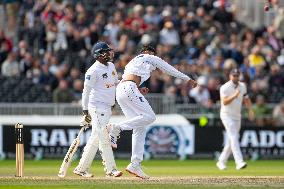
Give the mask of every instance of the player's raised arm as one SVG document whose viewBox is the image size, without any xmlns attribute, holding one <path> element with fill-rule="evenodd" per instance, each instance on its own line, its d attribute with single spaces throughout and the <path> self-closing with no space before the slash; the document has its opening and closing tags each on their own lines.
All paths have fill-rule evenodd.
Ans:
<svg viewBox="0 0 284 189">
<path fill-rule="evenodd" d="M 177 78 L 179 78 L 186 81 L 190 83 L 192 87 L 195 87 L 197 85 L 196 81 L 192 79 L 183 73 L 179 71 L 175 68 L 162 59 L 154 55 L 147 55 L 148 57 L 148 61 L 153 65 L 162 71 L 168 74 Z"/>
</svg>

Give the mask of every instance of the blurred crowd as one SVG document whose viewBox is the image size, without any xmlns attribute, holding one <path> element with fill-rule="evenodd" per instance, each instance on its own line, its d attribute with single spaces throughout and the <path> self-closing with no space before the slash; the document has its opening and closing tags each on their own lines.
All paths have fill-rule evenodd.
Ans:
<svg viewBox="0 0 284 189">
<path fill-rule="evenodd" d="M 127 62 L 136 55 L 139 47 L 145 44 L 151 44 L 156 48 L 158 56 L 198 81 L 199 87 L 192 89 L 180 80 L 161 73 L 156 69 L 146 84 L 152 93 L 162 93 L 175 97 L 178 104 L 197 103 L 205 107 L 211 107 L 220 100 L 219 93 L 220 85 L 227 81 L 229 71 L 233 68 L 238 68 L 242 71 L 241 79 L 247 84 L 249 93 L 253 102 L 258 124 L 263 125 L 274 122 L 284 124 L 284 100 L 280 101 L 284 96 L 284 9 L 276 5 L 278 1 L 272 1 L 277 13 L 273 22 L 270 26 L 252 30 L 247 26 L 237 21 L 235 5 L 223 0 L 215 0 L 193 1 L 190 5 L 158 6 L 136 4 L 131 1 L 115 1 L 111 7 L 97 6 L 90 8 L 85 1 L 57 0 L 53 1 L 43 0 L 24 0 L 20 2 L 11 0 L 11 3 L 15 4 L 13 13 L 18 13 L 10 25 L 16 27 L 9 38 L 5 28 L 0 28 L 0 63 L 1 75 L 7 77 L 22 76 L 32 79 L 35 84 L 43 85 L 46 92 L 53 93 L 53 102 L 65 102 L 80 101 L 83 84 L 84 72 L 94 61 L 90 53 L 93 44 L 99 40 L 108 42 L 115 52 L 114 62 L 120 76 Z M 267 114 L 274 115 L 275 119 L 265 119 Z M 274 108 L 269 107 L 269 103 L 280 104 Z"/>
</svg>

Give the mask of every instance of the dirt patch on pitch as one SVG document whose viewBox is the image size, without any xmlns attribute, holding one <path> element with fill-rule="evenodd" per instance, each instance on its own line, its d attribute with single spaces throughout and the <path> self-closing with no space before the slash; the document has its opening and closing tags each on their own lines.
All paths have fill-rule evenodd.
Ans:
<svg viewBox="0 0 284 189">
<path fill-rule="evenodd" d="M 153 178 L 153 182 L 155 180 L 160 183 L 167 183 L 182 184 L 203 185 L 252 185 L 263 186 L 267 185 L 284 186 L 284 177 L 282 176 L 273 176 L 269 177 L 261 176 L 242 176 L 238 177 L 234 176 L 229 176 L 227 177 L 222 176 L 218 177 L 171 177 Z"/>
<path fill-rule="evenodd" d="M 130 177 L 110 178 L 104 177 L 84 178 L 71 176 L 69 177 L 63 178 L 43 176 L 33 177 L 26 176 L 22 178 L 8 177 L 0 177 L 0 184 L 8 184 L 12 183 L 16 181 L 17 184 L 26 184 L 30 183 L 39 184 L 47 183 L 49 184 L 56 183 L 69 182 L 78 184 L 88 182 L 88 183 L 92 182 L 96 183 L 131 184 L 131 183 L 136 184 L 166 184 L 189 185 L 220 185 L 224 186 L 229 185 L 254 186 L 274 186 L 278 187 L 280 186 L 284 187 L 284 176 L 224 176 L 206 176 L 198 177 L 194 176 L 176 177 L 173 176 L 169 177 L 152 177 L 147 180 L 138 179 L 140 178 Z"/>
</svg>

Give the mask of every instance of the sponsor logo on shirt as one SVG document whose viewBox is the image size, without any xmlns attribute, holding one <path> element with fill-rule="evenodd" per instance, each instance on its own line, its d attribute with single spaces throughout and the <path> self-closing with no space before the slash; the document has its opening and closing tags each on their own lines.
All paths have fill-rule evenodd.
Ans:
<svg viewBox="0 0 284 189">
<path fill-rule="evenodd" d="M 86 75 L 86 80 L 90 80 L 91 76 L 92 75 Z"/>
<path fill-rule="evenodd" d="M 105 84 L 106 89 L 107 88 L 110 88 L 116 85 L 114 84 Z"/>
</svg>

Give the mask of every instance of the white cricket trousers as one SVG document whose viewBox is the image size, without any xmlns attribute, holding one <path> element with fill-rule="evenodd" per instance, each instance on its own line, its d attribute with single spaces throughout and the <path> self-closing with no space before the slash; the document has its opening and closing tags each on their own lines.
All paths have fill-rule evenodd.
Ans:
<svg viewBox="0 0 284 189">
<path fill-rule="evenodd" d="M 219 158 L 219 162 L 221 162 L 226 163 L 231 153 L 232 153 L 236 164 L 239 164 L 243 162 L 243 158 L 240 147 L 239 138 L 239 134 L 241 126 L 241 120 L 236 119 L 232 119 L 228 117 L 225 117 L 221 116 L 221 119 L 226 131 L 227 139 L 222 152 Z"/>
<path fill-rule="evenodd" d="M 145 141 L 146 133 L 146 126 L 154 122 L 156 118 L 155 114 L 152 109 L 148 102 L 138 89 L 136 84 L 131 81 L 125 81 L 119 83 L 116 90 L 116 99 L 122 110 L 127 119 L 126 121 L 117 124 L 118 128 L 119 126 L 121 130 L 133 130 L 132 137 L 132 151 L 131 162 L 135 164 L 140 163 L 143 159 Z"/>
<path fill-rule="evenodd" d="M 92 120 L 91 125 L 92 123 L 92 132 L 90 137 L 85 147 L 81 158 L 78 167 L 79 171 L 85 171 L 89 169 L 96 154 L 98 150 L 99 149 L 100 149 L 102 158 L 105 163 L 106 168 L 108 172 L 112 171 L 116 166 L 114 158 L 112 149 L 110 143 L 107 130 L 105 125 L 109 122 L 111 115 L 111 107 L 99 106 L 95 107 L 97 108 L 90 108 L 89 106 L 89 112 L 91 116 Z"/>
</svg>

